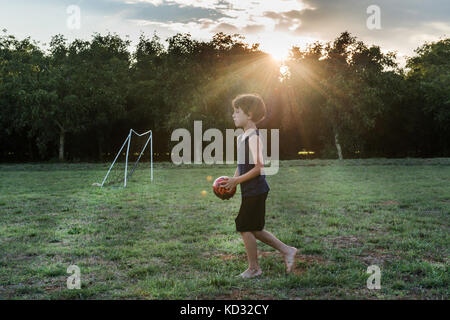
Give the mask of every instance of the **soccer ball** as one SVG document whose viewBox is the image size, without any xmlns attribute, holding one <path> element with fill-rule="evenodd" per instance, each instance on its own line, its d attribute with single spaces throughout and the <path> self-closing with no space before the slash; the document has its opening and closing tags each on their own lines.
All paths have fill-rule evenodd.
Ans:
<svg viewBox="0 0 450 320">
<path fill-rule="evenodd" d="M 235 187 L 231 190 L 228 191 L 226 188 L 221 186 L 221 183 L 227 180 L 225 176 L 221 176 L 215 180 L 212 186 L 214 192 L 216 196 L 223 200 L 227 200 L 233 197 L 236 191 L 236 187 Z"/>
</svg>

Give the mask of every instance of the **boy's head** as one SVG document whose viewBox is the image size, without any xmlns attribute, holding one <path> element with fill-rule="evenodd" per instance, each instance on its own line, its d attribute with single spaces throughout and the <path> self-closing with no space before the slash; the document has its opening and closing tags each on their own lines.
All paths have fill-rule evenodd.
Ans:
<svg viewBox="0 0 450 320">
<path fill-rule="evenodd" d="M 232 106 L 234 110 L 233 117 L 236 127 L 244 127 L 249 120 L 256 124 L 260 122 L 265 118 L 266 112 L 266 107 L 264 102 L 262 98 L 257 94 L 242 94 L 235 97 L 232 101 Z"/>
</svg>

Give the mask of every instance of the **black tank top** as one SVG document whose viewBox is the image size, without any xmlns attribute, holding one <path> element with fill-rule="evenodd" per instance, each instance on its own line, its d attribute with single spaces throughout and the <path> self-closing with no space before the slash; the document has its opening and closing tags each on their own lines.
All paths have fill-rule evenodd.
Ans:
<svg viewBox="0 0 450 320">
<path fill-rule="evenodd" d="M 238 141 L 238 150 L 237 154 L 239 175 L 242 175 L 254 168 L 256 161 L 252 161 L 253 156 L 249 149 L 249 138 L 255 134 L 259 136 L 259 131 L 256 129 L 242 141 Z M 251 179 L 240 184 L 241 190 L 241 196 L 246 197 L 258 195 L 269 191 L 270 189 L 264 175 L 259 175 Z"/>
</svg>

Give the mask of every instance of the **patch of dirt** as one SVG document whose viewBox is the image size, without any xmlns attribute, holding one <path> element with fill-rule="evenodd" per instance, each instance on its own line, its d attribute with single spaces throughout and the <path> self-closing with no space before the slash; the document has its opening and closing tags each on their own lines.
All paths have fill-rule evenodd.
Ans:
<svg viewBox="0 0 450 320">
<path fill-rule="evenodd" d="M 246 258 L 246 254 L 238 254 L 240 255 L 232 254 L 216 254 L 215 256 L 220 258 L 220 259 L 224 261 L 235 260 L 244 259 L 246 262 L 247 256 Z M 279 255 L 281 258 L 281 254 L 277 252 L 272 252 L 258 251 L 258 258 L 274 256 Z"/>
<path fill-rule="evenodd" d="M 422 261 L 429 263 L 438 267 L 442 267 L 445 268 L 449 263 L 449 259 L 437 259 L 433 257 L 425 257 L 421 259 L 423 260 Z"/>
<path fill-rule="evenodd" d="M 55 284 L 51 284 L 46 286 L 45 285 L 44 289 L 46 292 L 50 292 L 59 291 L 66 289 L 67 288 L 65 288 L 60 285 Z"/>
<path fill-rule="evenodd" d="M 385 261 L 386 262 L 392 262 L 396 260 L 400 259 L 400 257 L 394 253 L 394 254 L 382 248 L 376 248 L 376 250 L 368 252 L 367 253 L 366 255 L 357 257 L 359 260 L 367 264 L 368 265 L 383 265 Z"/>
<path fill-rule="evenodd" d="M 327 259 L 326 261 L 323 257 L 315 255 L 301 255 L 297 254 L 296 256 L 296 260 L 297 262 L 302 261 L 308 263 L 314 263 L 323 264 L 327 264 Z"/>
<path fill-rule="evenodd" d="M 334 247 L 339 248 L 351 248 L 358 247 L 362 246 L 362 242 L 359 239 L 354 236 L 336 236 L 338 237 L 334 237 L 326 239 L 327 242 L 331 243 Z"/>
<path fill-rule="evenodd" d="M 307 255 L 303 255 L 297 254 L 296 256 L 294 268 L 293 267 L 292 273 L 296 275 L 301 275 L 307 271 L 309 265 L 316 264 L 320 264 L 325 265 L 329 262 L 322 257 L 320 256 Z"/>
<path fill-rule="evenodd" d="M 218 254 L 214 256 L 216 256 L 220 258 L 223 261 L 235 260 L 240 259 L 246 259 L 245 255 L 241 255 L 225 254 Z"/>
<path fill-rule="evenodd" d="M 112 267 L 116 267 L 117 264 L 115 262 L 108 260 L 102 259 L 104 258 L 97 255 L 92 255 L 92 256 L 80 258 L 77 259 L 77 263 L 80 264 L 91 266 L 99 266 L 99 265 Z"/>
</svg>

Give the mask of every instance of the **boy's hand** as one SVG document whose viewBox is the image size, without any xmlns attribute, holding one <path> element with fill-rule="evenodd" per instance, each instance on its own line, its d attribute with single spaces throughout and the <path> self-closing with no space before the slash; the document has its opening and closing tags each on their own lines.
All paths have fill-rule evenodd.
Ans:
<svg viewBox="0 0 450 320">
<path fill-rule="evenodd" d="M 235 177 L 225 177 L 226 181 L 221 182 L 221 186 L 224 187 L 229 191 L 236 187 L 238 183 L 238 179 Z"/>
</svg>

